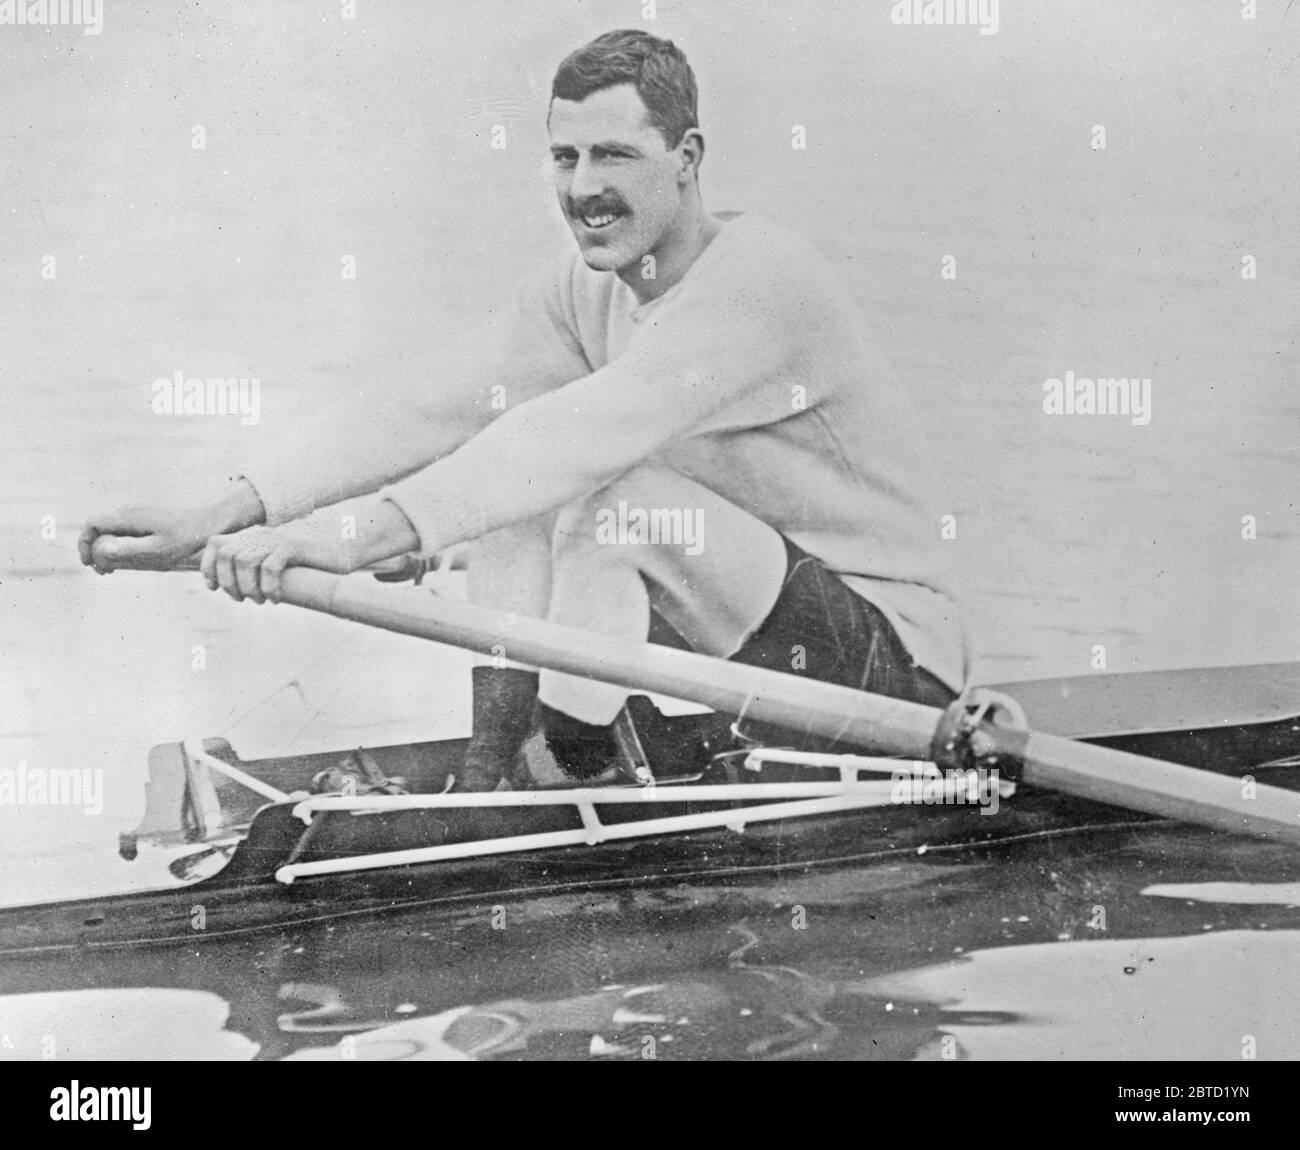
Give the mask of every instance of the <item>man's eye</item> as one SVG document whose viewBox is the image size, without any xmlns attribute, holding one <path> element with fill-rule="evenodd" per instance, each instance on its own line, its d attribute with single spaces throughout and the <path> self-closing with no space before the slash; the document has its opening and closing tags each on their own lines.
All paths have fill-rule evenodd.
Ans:
<svg viewBox="0 0 1300 1150">
<path fill-rule="evenodd" d="M 557 154 L 553 156 L 553 161 L 557 167 L 573 167 L 576 161 L 576 157 L 564 154 Z"/>
</svg>

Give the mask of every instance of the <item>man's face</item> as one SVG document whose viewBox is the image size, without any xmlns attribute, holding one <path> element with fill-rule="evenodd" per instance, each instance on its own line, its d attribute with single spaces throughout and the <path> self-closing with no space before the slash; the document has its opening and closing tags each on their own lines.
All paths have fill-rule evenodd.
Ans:
<svg viewBox="0 0 1300 1150">
<path fill-rule="evenodd" d="M 646 109 L 632 84 L 624 84 L 596 91 L 582 101 L 552 100 L 549 124 L 555 183 L 559 202 L 587 265 L 595 270 L 622 271 L 639 264 L 643 257 L 658 250 L 683 204 L 685 186 L 679 149 L 667 149 L 663 135 L 649 123 Z"/>
</svg>

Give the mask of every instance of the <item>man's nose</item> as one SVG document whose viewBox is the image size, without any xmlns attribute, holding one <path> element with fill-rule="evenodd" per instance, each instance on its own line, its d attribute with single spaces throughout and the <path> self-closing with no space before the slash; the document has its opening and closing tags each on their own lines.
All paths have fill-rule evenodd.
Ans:
<svg viewBox="0 0 1300 1150">
<path fill-rule="evenodd" d="M 580 157 L 576 163 L 571 177 L 570 194 L 572 199 L 579 201 L 596 197 L 604 191 L 604 181 L 589 157 Z"/>
</svg>

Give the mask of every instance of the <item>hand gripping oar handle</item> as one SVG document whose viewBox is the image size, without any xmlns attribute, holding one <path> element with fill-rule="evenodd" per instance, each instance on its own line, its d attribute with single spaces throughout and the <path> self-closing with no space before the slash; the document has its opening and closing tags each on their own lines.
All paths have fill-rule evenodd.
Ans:
<svg viewBox="0 0 1300 1150">
<path fill-rule="evenodd" d="M 296 567 L 282 576 L 284 602 L 379 628 L 441 642 L 515 662 L 690 700 L 724 713 L 749 715 L 759 720 L 914 759 L 927 759 L 943 712 L 935 708 L 661 646 L 616 639 L 413 591 L 395 591 L 370 580 L 352 579 Z M 1021 779 L 1030 784 L 1160 816 L 1300 845 L 1300 794 L 1175 764 L 1057 737 L 988 725 L 980 729 L 998 754 L 1022 758 Z"/>
</svg>

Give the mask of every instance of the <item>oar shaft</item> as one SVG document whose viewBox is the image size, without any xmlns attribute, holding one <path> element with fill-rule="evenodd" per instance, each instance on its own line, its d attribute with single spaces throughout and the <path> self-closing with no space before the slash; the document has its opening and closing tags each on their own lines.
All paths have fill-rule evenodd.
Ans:
<svg viewBox="0 0 1300 1150">
<path fill-rule="evenodd" d="M 1033 733 L 1024 752 L 1023 781 L 1083 798 L 1240 834 L 1262 836 L 1300 846 L 1300 793 L 1203 770 L 1048 735 Z"/>
<path fill-rule="evenodd" d="M 502 659 L 693 701 L 723 713 L 748 715 L 758 720 L 912 758 L 928 758 L 931 739 L 941 713 L 937 709 L 786 674 L 665 647 L 610 638 L 540 620 L 506 614 L 420 592 L 397 592 L 371 581 L 344 578 L 304 568 L 294 568 L 283 575 L 283 601 L 345 619 L 453 645 Z"/>
<path fill-rule="evenodd" d="M 649 644 L 624 641 L 417 592 L 401 593 L 374 583 L 297 567 L 283 576 L 283 601 L 383 629 L 433 640 L 516 662 L 694 701 L 723 713 L 747 715 L 766 722 L 913 759 L 928 758 L 940 710 L 787 674 Z M 1032 734 L 1024 758 L 1024 781 L 1091 800 L 1235 832 L 1263 836 L 1300 846 L 1300 794 L 1259 784 L 1249 790 L 1238 779 L 1047 735 Z"/>
</svg>

